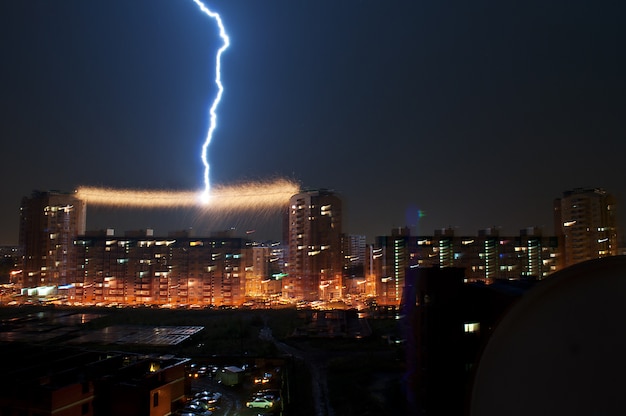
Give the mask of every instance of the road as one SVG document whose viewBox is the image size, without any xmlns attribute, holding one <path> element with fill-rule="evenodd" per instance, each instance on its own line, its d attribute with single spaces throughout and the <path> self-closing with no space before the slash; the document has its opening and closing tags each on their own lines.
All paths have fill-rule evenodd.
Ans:
<svg viewBox="0 0 626 416">
<path fill-rule="evenodd" d="M 253 389 L 246 383 L 240 386 L 234 387 L 226 386 L 216 381 L 213 377 L 206 376 L 193 381 L 191 389 L 192 395 L 199 391 L 220 392 L 222 396 L 218 404 L 218 408 L 213 412 L 213 416 L 246 416 L 269 415 L 275 415 L 280 414 L 280 403 L 278 407 L 272 410 L 258 409 L 249 409 L 245 407 L 245 402 L 251 398 Z"/>
</svg>

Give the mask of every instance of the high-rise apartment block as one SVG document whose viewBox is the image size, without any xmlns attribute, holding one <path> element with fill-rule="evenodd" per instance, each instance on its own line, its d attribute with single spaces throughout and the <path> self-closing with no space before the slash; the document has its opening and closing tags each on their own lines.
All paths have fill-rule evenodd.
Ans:
<svg viewBox="0 0 626 416">
<path fill-rule="evenodd" d="M 362 235 L 342 235 L 342 246 L 344 266 L 344 276 L 349 277 L 359 277 L 363 276 L 363 270 L 366 254 L 366 236 Z"/>
<path fill-rule="evenodd" d="M 340 299 L 342 295 L 342 278 L 343 260 L 341 247 L 342 223 L 342 206 L 340 198 L 333 191 L 323 190 L 316 190 L 302 192 L 291 197 L 289 204 L 288 221 L 289 246 L 288 275 L 283 284 L 283 296 L 290 299 L 310 301 Z"/>
<path fill-rule="evenodd" d="M 106 303 L 160 305 L 241 306 L 248 299 L 269 299 L 280 295 L 282 274 L 281 262 L 282 251 L 275 247 L 254 245 L 251 241 L 223 233 L 218 237 L 192 238 L 187 231 L 172 233 L 166 237 L 155 236 L 152 229 L 128 231 L 124 236 L 116 236 L 113 230 L 86 232 L 86 205 L 73 194 L 51 191 L 33 193 L 31 197 L 23 198 L 20 214 L 20 245 L 23 252 L 22 270 L 17 275 L 17 284 L 25 295 L 33 296 L 52 293 L 73 303 L 93 304 Z"/>
<path fill-rule="evenodd" d="M 377 237 L 376 242 L 377 252 L 373 261 L 376 279 L 375 287 L 375 291 L 378 295 L 379 303 L 384 304 L 399 304 L 402 296 L 404 285 L 406 270 L 412 266 L 416 266 L 415 259 L 415 254 L 417 250 L 417 240 L 414 236 L 412 239 L 408 228 L 393 229 L 390 236 L 381 236 Z"/>
<path fill-rule="evenodd" d="M 438 229 L 431 236 L 412 236 L 408 228 L 394 228 L 388 236 L 377 236 L 374 244 L 366 245 L 366 236 L 342 234 L 342 201 L 334 192 L 327 190 L 308 190 L 292 196 L 284 212 L 283 242 L 261 244 L 235 237 L 230 231 L 213 237 L 193 238 L 187 231 L 171 233 L 166 237 L 153 236 L 152 230 L 130 231 L 120 238 L 111 230 L 85 233 L 86 206 L 74 194 L 58 192 L 36 192 L 22 201 L 20 216 L 20 246 L 24 266 L 10 275 L 25 294 L 40 295 L 51 288 L 75 303 L 123 303 L 169 305 L 233 306 L 261 304 L 271 305 L 275 302 L 320 301 L 328 302 L 358 298 L 375 298 L 380 305 L 400 305 L 404 296 L 407 272 L 417 268 L 463 268 L 465 282 L 491 283 L 507 280 L 539 280 L 560 269 L 587 260 L 619 254 L 615 199 L 603 189 L 573 189 L 554 202 L 555 236 L 544 236 L 538 227 L 523 228 L 518 235 L 503 236 L 497 228 L 481 229 L 474 235 L 457 236 L 452 228 Z"/>
<path fill-rule="evenodd" d="M 170 238 L 153 236 L 151 232 L 134 232 L 121 237 L 106 234 L 82 236 L 76 239 L 75 245 L 77 256 L 78 271 L 66 293 L 70 301 L 92 304 L 107 303 L 158 305 L 239 306 L 245 302 L 246 275 L 255 276 L 253 250 L 249 241 L 240 238 L 218 237 L 195 238 L 191 237 Z"/>
<path fill-rule="evenodd" d="M 476 236 L 456 236 L 453 229 L 436 230 L 433 236 L 411 236 L 408 228 L 393 229 L 390 236 L 378 236 L 375 244 L 369 247 L 369 256 L 366 267 L 366 293 L 376 297 L 379 304 L 386 305 L 399 305 L 404 294 L 406 274 L 408 270 L 416 268 L 443 268 L 452 267 L 464 269 L 465 282 L 479 281 L 491 284 L 496 280 L 542 279 L 557 270 L 558 247 L 556 238 L 542 236 L 541 231 L 535 228 L 522 229 L 519 236 L 501 236 L 498 229 L 492 228 L 480 230 Z"/>
<path fill-rule="evenodd" d="M 559 240 L 560 252 L 560 269 L 580 262 L 592 259 L 610 256 L 618 254 L 618 241 L 616 219 L 616 199 L 602 188 L 588 189 L 577 188 L 572 190 L 564 192 L 562 197 L 554 200 L 554 210 L 555 232 Z"/>
<path fill-rule="evenodd" d="M 86 204 L 71 193 L 64 193 L 55 191 L 43 192 L 35 191 L 31 196 L 23 198 L 20 210 L 20 225 L 19 244 L 23 251 L 23 266 L 20 284 L 24 287 L 31 287 L 65 285 L 76 271 L 75 251 L 73 247 L 74 238 L 85 233 L 86 217 Z"/>
<path fill-rule="evenodd" d="M 362 235 L 342 235 L 343 272 L 344 296 L 361 295 L 366 293 L 365 266 L 365 262 L 367 257 L 366 250 L 366 236 Z"/>
<path fill-rule="evenodd" d="M 282 247 L 279 243 L 267 243 L 263 244 L 253 244 L 251 249 L 246 252 L 252 257 L 247 263 L 252 263 L 246 267 L 245 274 L 246 297 L 255 302 L 271 305 L 274 300 L 279 297 L 281 293 L 282 279 L 284 277 L 282 259 L 283 252 Z"/>
</svg>

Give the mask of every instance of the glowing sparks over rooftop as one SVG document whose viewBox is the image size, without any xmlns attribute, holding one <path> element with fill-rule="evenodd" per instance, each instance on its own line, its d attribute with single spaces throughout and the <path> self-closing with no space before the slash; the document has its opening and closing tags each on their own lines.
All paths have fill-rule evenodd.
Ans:
<svg viewBox="0 0 626 416">
<path fill-rule="evenodd" d="M 92 187 L 81 187 L 77 189 L 76 196 L 90 205 L 111 206 L 123 208 L 172 208 L 199 207 L 207 210 L 228 211 L 233 212 L 280 208 L 287 205 L 290 197 L 299 192 L 299 184 L 283 179 L 279 179 L 274 181 L 252 182 L 231 186 L 216 186 L 211 190 L 209 202 L 205 200 L 206 192 L 155 190 L 116 189 Z"/>
<path fill-rule="evenodd" d="M 287 206 L 290 197 L 299 192 L 299 184 L 285 179 L 279 179 L 272 181 L 256 181 L 235 185 L 227 186 L 219 185 L 211 187 L 209 177 L 208 148 L 217 125 L 217 115 L 216 111 L 222 97 L 224 89 L 221 80 L 221 55 L 229 47 L 230 42 L 219 14 L 210 10 L 201 0 L 193 0 L 203 13 L 215 20 L 219 29 L 219 35 L 223 43 L 216 53 L 215 70 L 215 83 L 218 88 L 217 94 L 210 107 L 210 123 L 205 141 L 202 147 L 201 158 L 204 165 L 204 188 L 201 192 L 169 190 L 116 189 L 84 186 L 77 189 L 76 196 L 90 205 L 124 208 L 168 209 L 187 208 L 197 208 L 220 215 L 252 211 L 259 212 L 263 211 L 267 212 Z"/>
<path fill-rule="evenodd" d="M 224 44 L 218 50 L 216 55 L 215 76 L 215 82 L 218 88 L 216 96 L 210 108 L 210 124 L 205 141 L 202 146 L 201 157 L 204 167 L 204 179 L 205 189 L 202 196 L 203 200 L 207 201 L 209 197 L 210 186 L 209 173 L 210 167 L 207 155 L 208 151 L 208 147 L 210 143 L 215 129 L 217 125 L 217 116 L 216 111 L 223 94 L 224 89 L 221 80 L 221 54 L 229 47 L 230 43 L 229 37 L 226 33 L 223 23 L 219 14 L 210 10 L 206 5 L 199 0 L 193 0 L 200 9 L 204 13 L 215 20 L 218 26 L 220 34 L 219 35 Z"/>
</svg>

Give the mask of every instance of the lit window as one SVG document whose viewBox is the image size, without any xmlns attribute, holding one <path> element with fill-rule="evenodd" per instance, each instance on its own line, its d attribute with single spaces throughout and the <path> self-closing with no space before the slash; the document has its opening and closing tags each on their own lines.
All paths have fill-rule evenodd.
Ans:
<svg viewBox="0 0 626 416">
<path fill-rule="evenodd" d="M 478 322 L 471 322 L 469 323 L 464 323 L 464 332 L 467 333 L 475 333 L 479 332 L 480 327 L 480 323 Z"/>
</svg>

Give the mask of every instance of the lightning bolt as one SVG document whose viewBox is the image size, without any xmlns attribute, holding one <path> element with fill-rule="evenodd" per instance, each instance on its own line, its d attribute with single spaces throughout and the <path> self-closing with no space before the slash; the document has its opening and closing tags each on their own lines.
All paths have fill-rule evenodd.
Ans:
<svg viewBox="0 0 626 416">
<path fill-rule="evenodd" d="M 218 88 L 218 91 L 209 111 L 210 113 L 210 124 L 205 141 L 202 146 L 201 158 L 204 166 L 204 181 L 205 187 L 201 197 L 202 201 L 208 202 L 210 189 L 210 184 L 209 175 L 210 167 L 207 156 L 209 146 L 215 129 L 217 125 L 217 116 L 216 111 L 223 94 L 224 89 L 221 80 L 221 54 L 229 47 L 230 43 L 229 37 L 226 33 L 223 23 L 219 14 L 210 10 L 206 5 L 199 0 L 193 0 L 196 5 L 207 15 L 215 20 L 218 26 L 220 34 L 219 35 L 223 42 L 223 44 L 218 50 L 216 54 L 215 74 L 215 82 Z"/>
</svg>

